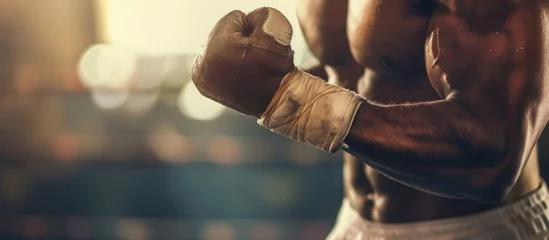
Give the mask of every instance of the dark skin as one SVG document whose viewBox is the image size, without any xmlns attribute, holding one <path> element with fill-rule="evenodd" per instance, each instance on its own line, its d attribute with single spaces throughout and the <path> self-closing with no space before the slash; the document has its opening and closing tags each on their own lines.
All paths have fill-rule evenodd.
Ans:
<svg viewBox="0 0 549 240">
<path fill-rule="evenodd" d="M 452 217 L 484 211 L 518 199 L 539 187 L 540 178 L 535 151 L 536 142 L 549 117 L 548 104 L 549 88 L 546 75 L 547 57 L 542 54 L 547 47 L 546 35 L 548 23 L 549 5 L 541 0 L 508 1 L 504 0 L 353 0 L 348 1 L 312 0 L 300 0 L 298 14 L 304 33 L 312 51 L 325 67 L 330 82 L 357 91 L 366 98 L 356 117 L 346 142 L 350 147 L 345 155 L 344 170 L 345 196 L 351 201 L 351 205 L 365 218 L 381 222 L 403 222 Z"/>
</svg>

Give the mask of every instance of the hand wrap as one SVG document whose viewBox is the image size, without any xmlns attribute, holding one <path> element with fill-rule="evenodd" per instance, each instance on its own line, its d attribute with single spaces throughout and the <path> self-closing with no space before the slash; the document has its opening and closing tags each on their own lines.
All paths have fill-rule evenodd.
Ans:
<svg viewBox="0 0 549 240">
<path fill-rule="evenodd" d="M 350 129 L 355 116 L 362 102 L 362 97 L 351 91 L 326 83 L 323 79 L 310 75 L 299 69 L 295 68 L 292 72 L 285 76 L 269 105 L 257 123 L 276 133 L 283 135 L 294 140 L 314 146 L 328 152 L 333 153 L 340 149 Z"/>
</svg>

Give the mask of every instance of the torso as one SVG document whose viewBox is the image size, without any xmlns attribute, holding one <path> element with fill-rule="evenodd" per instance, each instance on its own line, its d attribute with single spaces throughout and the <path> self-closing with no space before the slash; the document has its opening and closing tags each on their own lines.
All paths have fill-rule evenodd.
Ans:
<svg viewBox="0 0 549 240">
<path fill-rule="evenodd" d="M 359 93 L 367 99 L 386 104 L 438 100 L 444 97 L 435 91 L 437 79 L 429 78 L 426 72 L 426 64 L 432 64 L 432 58 L 426 57 L 426 42 L 431 32 L 430 25 L 433 20 L 431 14 L 435 9 L 435 4 L 426 3 L 427 0 L 349 0 L 349 5 L 344 1 L 316 0 L 300 0 L 298 7 L 298 15 L 307 40 L 312 51 L 326 67 L 330 82 L 346 87 Z M 444 198 L 410 188 L 390 179 L 346 153 L 343 168 L 344 174 L 345 196 L 351 201 L 351 205 L 366 219 L 382 222 L 402 222 L 427 220 L 452 217 L 475 213 L 498 207 L 473 201 Z M 535 148 L 517 183 L 506 202 L 516 200 L 537 188 L 540 182 L 536 150 Z"/>
</svg>

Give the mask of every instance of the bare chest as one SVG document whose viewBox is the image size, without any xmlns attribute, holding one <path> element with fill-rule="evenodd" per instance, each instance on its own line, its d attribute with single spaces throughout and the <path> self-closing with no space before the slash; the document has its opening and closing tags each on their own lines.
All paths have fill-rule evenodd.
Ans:
<svg viewBox="0 0 549 240">
<path fill-rule="evenodd" d="M 366 68 L 388 76 L 420 77 L 425 75 L 425 66 L 424 49 L 428 26 L 430 20 L 428 7 L 419 5 L 417 1 L 409 0 L 350 0 L 347 18 L 347 35 L 351 52 L 356 61 Z"/>
<path fill-rule="evenodd" d="M 372 100 L 380 102 L 391 102 L 396 103 L 432 100 L 440 98 L 433 89 L 426 72 L 425 49 L 431 10 L 428 6 L 421 5 L 413 0 L 350 0 L 347 16 L 347 36 L 351 53 L 354 59 L 365 68 L 365 75 L 359 80 L 357 90 L 363 95 Z"/>
</svg>

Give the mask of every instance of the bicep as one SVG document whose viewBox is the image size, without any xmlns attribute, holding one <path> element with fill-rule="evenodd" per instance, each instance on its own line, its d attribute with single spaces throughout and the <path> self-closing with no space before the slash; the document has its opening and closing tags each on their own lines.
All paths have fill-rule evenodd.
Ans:
<svg viewBox="0 0 549 240">
<path fill-rule="evenodd" d="M 542 17 L 544 13 L 540 1 L 520 1 L 512 4 L 505 1 L 486 1 L 492 8 L 483 7 L 479 0 L 463 0 L 461 5 L 449 7 L 452 11 L 443 10 L 435 11 L 431 24 L 432 29 L 425 46 L 427 69 L 431 83 L 446 99 L 454 101 L 464 109 L 486 133 L 491 134 L 487 138 L 499 138 L 508 148 L 509 154 L 516 156 L 510 158 L 522 158 L 521 154 L 525 151 L 530 151 L 547 121 L 547 111 L 543 106 L 547 104 L 544 63 L 543 59 L 545 23 Z M 456 130 L 457 134 L 467 134 L 470 125 L 458 126 Z M 466 6 L 468 2 L 472 6 Z"/>
</svg>

